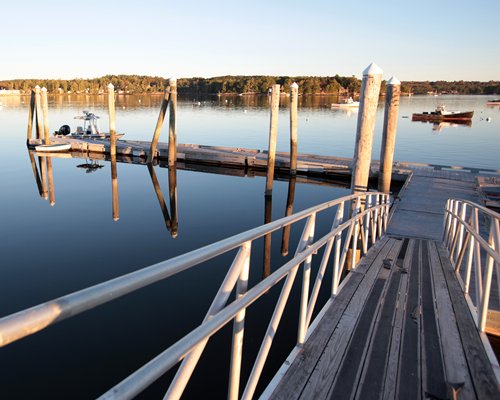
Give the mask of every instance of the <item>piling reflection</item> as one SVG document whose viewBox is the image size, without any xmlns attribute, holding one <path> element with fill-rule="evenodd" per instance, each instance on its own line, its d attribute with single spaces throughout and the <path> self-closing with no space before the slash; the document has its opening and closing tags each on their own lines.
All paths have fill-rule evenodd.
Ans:
<svg viewBox="0 0 500 400">
<path fill-rule="evenodd" d="M 53 174 L 52 165 L 52 161 L 51 157 L 45 157 L 47 167 L 48 177 L 48 181 L 49 201 L 50 205 L 53 206 L 55 205 L 55 192 Z"/>
<path fill-rule="evenodd" d="M 172 237 L 176 238 L 178 234 L 177 207 L 176 171 L 175 166 L 169 169 L 169 189 L 170 207 L 172 214 L 172 218 L 171 218 L 163 196 L 163 195 L 156 173 L 152 164 L 148 163 L 147 166 L 159 204 L 163 214 L 165 224 Z"/>
<path fill-rule="evenodd" d="M 41 197 L 43 197 L 43 192 L 41 180 L 33 151 L 28 151 L 29 156 L 34 176 L 38 191 Z"/>
<path fill-rule="evenodd" d="M 42 191 L 41 195 L 43 199 L 48 199 L 47 180 L 47 170 L 45 161 L 44 157 L 39 156 L 38 159 L 41 177 L 41 185 Z"/>
<path fill-rule="evenodd" d="M 119 220 L 119 205 L 118 188 L 117 167 L 116 154 L 111 154 L 111 169 L 112 191 L 112 214 L 114 222 Z"/>
<path fill-rule="evenodd" d="M 289 179 L 288 191 L 287 198 L 285 217 L 292 215 L 293 211 L 293 206 L 294 202 L 296 179 L 296 175 L 291 175 Z M 286 225 L 283 229 L 281 249 L 281 254 L 284 256 L 288 255 L 290 234 L 291 225 Z"/>
<path fill-rule="evenodd" d="M 271 237 L 272 233 L 269 233 L 264 236 L 264 246 L 263 269 L 263 273 L 262 278 L 264 279 L 270 275 L 271 269 L 271 242 L 272 244 Z M 265 195 L 265 212 L 264 225 L 272 221 L 272 195 Z"/>
</svg>

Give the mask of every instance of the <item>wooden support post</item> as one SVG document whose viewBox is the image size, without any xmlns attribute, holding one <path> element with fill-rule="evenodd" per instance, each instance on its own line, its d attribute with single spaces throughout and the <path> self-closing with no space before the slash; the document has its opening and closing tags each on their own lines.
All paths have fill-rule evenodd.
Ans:
<svg viewBox="0 0 500 400">
<path fill-rule="evenodd" d="M 155 129 L 152 140 L 150 149 L 147 160 L 147 163 L 152 163 L 155 157 L 156 149 L 157 145 L 159 141 L 161 130 L 166 112 L 170 99 L 170 87 L 168 86 L 165 90 L 160 109 L 160 111 Z"/>
<path fill-rule="evenodd" d="M 271 247 L 272 233 L 269 233 L 264 236 L 264 245 L 263 268 L 263 272 L 262 279 L 266 278 L 270 275 L 271 271 Z M 272 221 L 272 196 L 267 196 L 266 194 L 265 199 L 265 214 L 264 223 L 266 224 Z"/>
<path fill-rule="evenodd" d="M 119 221 L 119 203 L 118 190 L 117 167 L 116 154 L 111 154 L 111 169 L 112 191 L 112 215 L 113 221 Z"/>
<path fill-rule="evenodd" d="M 290 172 L 292 175 L 296 175 L 297 163 L 297 121 L 298 99 L 298 84 L 294 82 L 290 87 Z"/>
<path fill-rule="evenodd" d="M 383 72 L 376 64 L 372 63 L 363 71 L 363 78 L 361 90 L 360 105 L 357 127 L 351 186 L 352 193 L 362 193 L 367 191 L 370 168 L 374 129 L 382 75 Z"/>
<path fill-rule="evenodd" d="M 392 76 L 387 83 L 384 117 L 383 133 L 381 146 L 380 167 L 378 181 L 378 191 L 386 193 L 390 193 L 390 187 L 392 175 L 392 170 L 396 136 L 397 122 L 398 114 L 401 83 L 398 79 Z"/>
<path fill-rule="evenodd" d="M 177 195 L 176 172 L 176 164 L 168 167 L 169 190 L 170 206 L 171 213 L 172 217 L 172 226 L 171 235 L 173 239 L 177 238 L 178 234 L 178 218 Z"/>
<path fill-rule="evenodd" d="M 169 132 L 168 155 L 168 165 L 170 166 L 175 165 L 177 158 L 177 152 L 176 145 L 177 147 L 176 125 L 177 85 L 177 81 L 174 77 L 169 79 L 170 93 L 170 102 L 169 125 Z"/>
<path fill-rule="evenodd" d="M 47 89 L 44 87 L 42 87 L 41 92 L 41 103 L 43 116 L 44 136 L 45 144 L 50 144 L 49 131 L 48 109 L 48 102 Z"/>
<path fill-rule="evenodd" d="M 48 182 L 49 200 L 50 206 L 54 206 L 55 204 L 55 194 L 54 181 L 53 176 L 52 161 L 51 157 L 46 156 L 46 160 L 47 168 Z"/>
<path fill-rule="evenodd" d="M 114 85 L 111 83 L 109 83 L 107 89 L 108 87 L 108 104 L 109 116 L 110 150 L 110 155 L 116 155 L 116 121 L 115 116 L 115 98 Z"/>
<path fill-rule="evenodd" d="M 291 175 L 289 179 L 289 183 L 288 190 L 286 207 L 285 216 L 289 216 L 292 215 L 293 211 L 294 197 L 295 193 L 296 177 L 295 175 Z M 283 227 L 283 232 L 281 250 L 281 254 L 284 256 L 288 255 L 289 249 L 289 242 L 291 226 L 290 224 Z"/>
<path fill-rule="evenodd" d="M 278 84 L 273 85 L 271 90 L 270 123 L 269 137 L 268 156 L 267 174 L 266 181 L 266 186 L 265 195 L 271 195 L 273 186 L 274 175 L 275 159 L 276 146 L 278 123 L 279 104 L 280 94 L 280 85 Z"/>
<path fill-rule="evenodd" d="M 32 140 L 32 135 L 33 119 L 35 112 L 35 91 L 31 89 L 31 94 L 29 107 L 28 114 L 28 119 L 27 138 L 28 143 L 31 138 Z"/>
<path fill-rule="evenodd" d="M 36 120 L 36 127 L 37 139 L 42 139 L 43 137 L 42 115 L 41 98 L 41 91 L 39 86 L 37 85 L 35 88 L 35 98 Z"/>
</svg>

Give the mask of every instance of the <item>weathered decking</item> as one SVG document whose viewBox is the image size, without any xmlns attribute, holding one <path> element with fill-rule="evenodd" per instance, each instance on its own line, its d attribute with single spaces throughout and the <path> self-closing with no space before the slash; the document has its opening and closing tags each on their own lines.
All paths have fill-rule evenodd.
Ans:
<svg viewBox="0 0 500 400">
<path fill-rule="evenodd" d="M 432 240 L 387 237 L 372 248 L 348 281 L 304 346 L 302 351 L 286 372 L 270 397 L 278 399 L 366 399 L 421 399 L 426 398 L 437 399 L 456 398 L 475 399 L 494 399 L 500 395 L 493 370 L 462 293 L 442 245 Z"/>
</svg>

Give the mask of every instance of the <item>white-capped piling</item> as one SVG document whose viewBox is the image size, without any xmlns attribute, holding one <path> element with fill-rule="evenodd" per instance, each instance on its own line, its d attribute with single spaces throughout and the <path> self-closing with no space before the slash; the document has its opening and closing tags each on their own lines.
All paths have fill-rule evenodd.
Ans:
<svg viewBox="0 0 500 400">
<path fill-rule="evenodd" d="M 275 160 L 276 146 L 278 123 L 279 104 L 280 96 L 280 84 L 274 84 L 271 89 L 270 119 L 269 139 L 268 154 L 266 185 L 265 195 L 271 195 L 272 193 L 274 174 Z"/>
<path fill-rule="evenodd" d="M 116 125 L 115 102 L 115 98 L 114 85 L 110 82 L 107 87 L 108 91 L 108 100 L 109 122 L 110 146 L 110 155 L 116 155 Z"/>
<path fill-rule="evenodd" d="M 395 148 L 397 124 L 401 87 L 401 83 L 397 78 L 393 76 L 387 82 L 383 130 L 380 159 L 380 167 L 378 181 L 378 189 L 380 192 L 389 193 L 390 191 L 394 153 Z"/>
<path fill-rule="evenodd" d="M 382 69 L 372 62 L 363 72 L 363 77 L 360 100 L 360 107 L 358 116 L 352 176 L 351 185 L 351 189 L 353 193 L 361 193 L 367 191 L 371 159 L 373 140 L 373 135 L 382 76 L 383 72 Z"/>
<path fill-rule="evenodd" d="M 176 126 L 177 92 L 177 81 L 174 77 L 169 79 L 170 93 L 169 128 L 168 158 L 168 165 L 171 166 L 175 165 L 177 157 L 177 149 L 176 147 L 177 143 Z"/>
<path fill-rule="evenodd" d="M 50 144 L 49 131 L 48 109 L 48 101 L 47 90 L 44 86 L 41 89 L 41 102 L 42 108 L 43 118 L 44 136 L 45 144 Z"/>
<path fill-rule="evenodd" d="M 292 175 L 296 174 L 297 164 L 297 126 L 298 104 L 298 84 L 294 82 L 290 87 L 290 172 Z"/>
</svg>

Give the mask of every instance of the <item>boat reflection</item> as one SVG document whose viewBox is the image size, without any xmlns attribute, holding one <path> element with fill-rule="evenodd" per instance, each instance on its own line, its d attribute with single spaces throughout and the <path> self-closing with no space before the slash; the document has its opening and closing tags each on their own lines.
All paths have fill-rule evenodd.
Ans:
<svg viewBox="0 0 500 400">
<path fill-rule="evenodd" d="M 472 120 L 468 120 L 460 121 L 455 121 L 451 122 L 445 121 L 440 122 L 424 121 L 414 121 L 412 122 L 417 122 L 425 124 L 430 124 L 432 127 L 432 131 L 439 132 L 440 132 L 447 128 L 453 128 L 462 126 L 465 127 L 471 128 L 472 126 Z"/>
</svg>

